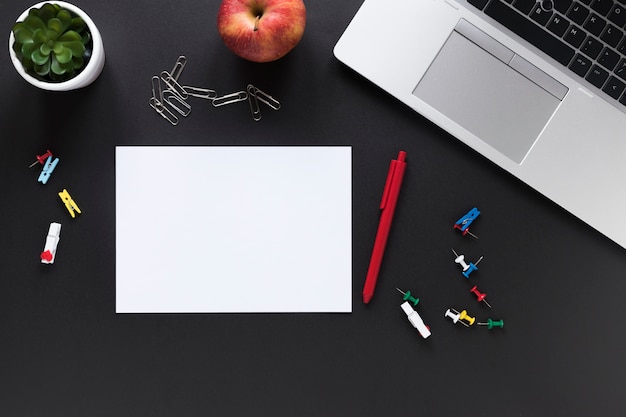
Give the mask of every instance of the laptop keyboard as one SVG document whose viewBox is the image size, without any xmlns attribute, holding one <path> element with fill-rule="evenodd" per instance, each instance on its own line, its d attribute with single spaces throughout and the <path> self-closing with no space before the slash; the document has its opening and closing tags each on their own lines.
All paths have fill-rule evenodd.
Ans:
<svg viewBox="0 0 626 417">
<path fill-rule="evenodd" d="M 605 93 L 621 111 L 626 111 L 626 39 L 625 35 L 626 17 L 626 0 L 467 0 L 471 5 L 481 10 L 486 14 L 565 66 L 574 73 Z"/>
</svg>

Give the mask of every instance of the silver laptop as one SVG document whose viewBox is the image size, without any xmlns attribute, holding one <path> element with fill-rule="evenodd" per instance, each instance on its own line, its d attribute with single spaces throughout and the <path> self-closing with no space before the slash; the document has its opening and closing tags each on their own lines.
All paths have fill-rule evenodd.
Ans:
<svg viewBox="0 0 626 417">
<path fill-rule="evenodd" d="M 360 74 L 622 246 L 626 248 L 626 39 L 626 0 L 527 0 L 366 0 L 333 49 L 337 58 Z"/>
</svg>

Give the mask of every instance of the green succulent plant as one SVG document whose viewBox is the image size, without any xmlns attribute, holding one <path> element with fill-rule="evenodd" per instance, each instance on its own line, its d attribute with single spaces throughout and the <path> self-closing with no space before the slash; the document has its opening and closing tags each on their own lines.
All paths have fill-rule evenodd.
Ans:
<svg viewBox="0 0 626 417">
<path fill-rule="evenodd" d="M 26 72 L 35 77 L 47 81 L 64 81 L 77 75 L 87 62 L 90 54 L 90 45 L 91 37 L 86 24 L 82 18 L 56 4 L 47 3 L 38 8 L 30 9 L 28 15 L 23 21 L 15 23 L 12 29 L 15 39 L 13 49 L 23 66 Z"/>
</svg>

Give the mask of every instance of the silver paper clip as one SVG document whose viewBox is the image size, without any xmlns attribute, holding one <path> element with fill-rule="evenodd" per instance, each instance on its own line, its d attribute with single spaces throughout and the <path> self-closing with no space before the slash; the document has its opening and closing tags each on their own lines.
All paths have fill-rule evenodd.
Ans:
<svg viewBox="0 0 626 417">
<path fill-rule="evenodd" d="M 153 96 L 149 101 L 150 106 L 159 114 L 168 121 L 174 126 L 178 124 L 178 118 L 166 107 Z"/>
<path fill-rule="evenodd" d="M 183 90 L 190 96 L 198 98 L 213 100 L 217 97 L 216 91 L 209 89 L 190 86 L 182 86 Z"/>
<path fill-rule="evenodd" d="M 176 93 L 168 89 L 168 90 L 163 91 L 163 99 L 165 103 L 166 103 L 176 111 L 182 115 L 183 117 L 187 117 L 191 111 L 191 106 Z"/>
<path fill-rule="evenodd" d="M 168 71 L 162 71 L 160 76 L 162 81 L 168 86 L 168 89 L 177 94 L 184 100 L 188 97 L 188 95 L 180 84 L 174 79 L 172 77 Z"/>
<path fill-rule="evenodd" d="M 170 73 L 170 77 L 177 82 L 187 62 L 187 60 L 185 56 L 181 55 L 182 56 L 179 56 L 171 72 Z"/>
<path fill-rule="evenodd" d="M 250 87 L 254 88 L 254 93 L 258 100 L 265 104 L 274 110 L 280 110 L 280 103 L 275 99 L 271 96 L 254 86 L 250 84 L 248 87 L 248 91 L 250 92 Z"/>
<path fill-rule="evenodd" d="M 158 76 L 152 76 L 152 97 L 154 100 L 154 104 L 155 110 L 160 111 L 162 110 L 163 106 L 162 102 L 163 100 L 162 92 L 161 88 L 160 79 Z"/>
<path fill-rule="evenodd" d="M 247 86 L 248 98 L 253 119 L 256 121 L 258 121 L 262 118 L 255 89 L 255 87 L 251 84 Z"/>
<path fill-rule="evenodd" d="M 218 107 L 238 102 L 248 100 L 248 93 L 245 91 L 241 91 L 239 92 L 233 93 L 218 97 L 213 100 L 213 106 Z"/>
</svg>

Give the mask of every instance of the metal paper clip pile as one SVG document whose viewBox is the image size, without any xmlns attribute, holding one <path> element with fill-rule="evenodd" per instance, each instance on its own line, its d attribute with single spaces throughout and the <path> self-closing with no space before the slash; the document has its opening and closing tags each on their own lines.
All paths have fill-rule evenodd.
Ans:
<svg viewBox="0 0 626 417">
<path fill-rule="evenodd" d="M 248 101 L 253 120 L 259 121 L 261 117 L 260 102 L 275 110 L 280 110 L 280 103 L 275 99 L 250 83 L 245 90 L 231 93 L 218 97 L 215 90 L 179 84 L 179 78 L 187 62 L 186 56 L 179 56 L 171 72 L 162 71 L 159 76 L 152 76 L 152 96 L 149 101 L 150 106 L 165 119 L 173 125 L 177 125 L 179 121 L 179 116 L 186 117 L 191 113 L 191 106 L 187 101 L 189 97 L 199 98 L 211 101 L 214 107 L 219 107 L 239 102 Z"/>
</svg>

